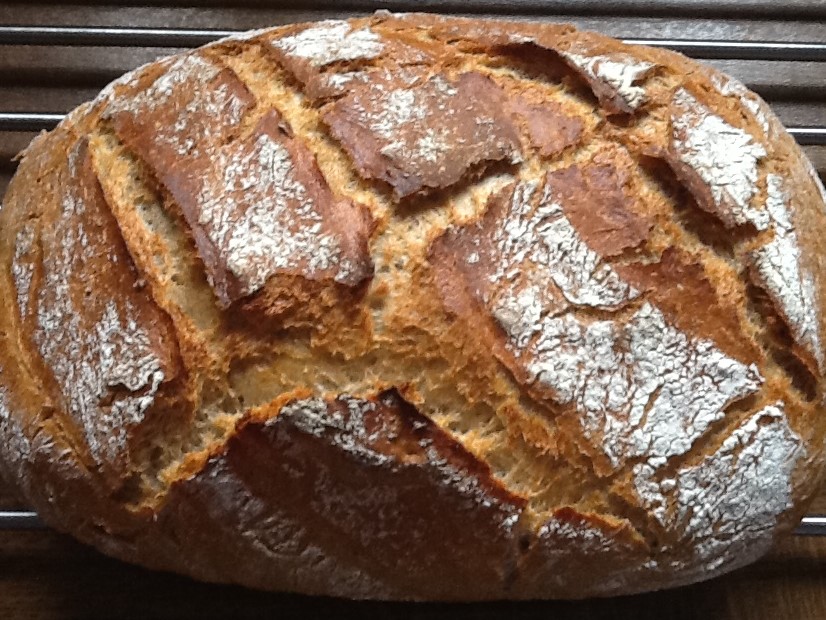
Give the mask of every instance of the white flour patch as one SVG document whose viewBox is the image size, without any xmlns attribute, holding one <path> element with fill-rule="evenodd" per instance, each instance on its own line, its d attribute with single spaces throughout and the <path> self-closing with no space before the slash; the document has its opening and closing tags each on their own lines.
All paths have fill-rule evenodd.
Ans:
<svg viewBox="0 0 826 620">
<path fill-rule="evenodd" d="M 22 319 L 29 314 L 30 290 L 34 272 L 34 262 L 25 258 L 34 250 L 35 231 L 31 224 L 26 224 L 18 233 L 15 243 L 15 251 L 12 263 L 12 274 L 17 294 L 17 308 Z"/>
<path fill-rule="evenodd" d="M 200 143 L 213 144 L 218 136 L 228 127 L 240 125 L 246 103 L 230 92 L 228 84 L 224 83 L 214 89 L 206 89 L 190 101 L 184 109 L 179 112 L 179 116 L 169 132 L 160 132 L 159 139 L 173 147 L 179 156 L 199 156 L 200 152 L 194 148 Z M 196 120 L 204 117 L 211 119 L 220 118 L 223 123 L 216 125 L 210 122 L 201 124 Z"/>
<path fill-rule="evenodd" d="M 602 447 L 614 466 L 620 466 L 627 458 L 645 457 L 663 462 L 668 458 L 686 453 L 712 422 L 722 418 L 728 404 L 757 390 L 762 381 L 758 371 L 726 356 L 709 341 L 691 338 L 668 324 L 660 311 L 646 302 L 627 323 L 596 321 L 586 324 L 571 315 L 547 318 L 540 324 L 538 337 L 530 349 L 529 373 L 542 385 L 552 388 L 561 402 L 577 405 L 586 436 L 601 439 Z"/>
<path fill-rule="evenodd" d="M 365 82 L 367 77 L 365 73 L 356 71 L 351 72 L 337 73 L 325 75 L 323 79 L 328 87 L 332 88 L 336 92 L 343 90 L 346 86 L 355 82 Z"/>
<path fill-rule="evenodd" d="M 455 97 L 458 93 L 457 89 L 442 77 L 437 75 L 429 79 L 429 84 L 435 91 L 440 103 L 435 104 L 430 100 L 433 95 L 429 89 L 420 87 L 394 89 L 382 94 L 380 107 L 374 112 L 365 109 L 357 103 L 354 107 L 358 116 L 370 131 L 389 143 L 381 148 L 381 153 L 388 156 L 400 157 L 414 161 L 439 162 L 450 156 L 454 147 L 453 128 L 450 124 L 438 124 L 429 128 L 411 144 L 406 139 L 405 129 L 409 126 L 421 126 L 427 119 L 440 112 L 450 116 L 456 114 L 446 100 Z"/>
<path fill-rule="evenodd" d="M 771 127 L 769 119 L 773 116 L 768 106 L 755 94 L 751 92 L 739 81 L 728 76 L 713 75 L 710 80 L 720 94 L 724 96 L 738 98 L 740 102 L 752 115 L 758 123 L 765 134 L 769 135 Z"/>
<path fill-rule="evenodd" d="M 698 559 L 710 570 L 716 570 L 728 560 L 734 560 L 739 564 L 746 564 L 767 552 L 772 541 L 772 532 L 778 516 L 792 507 L 792 475 L 797 461 L 806 455 L 800 439 L 788 425 L 781 401 L 756 413 L 733 432 L 716 452 L 697 465 L 680 471 L 676 481 L 676 518 L 681 522 L 687 522 L 685 536 L 694 542 Z"/>
<path fill-rule="evenodd" d="M 221 69 L 206 59 L 193 53 L 171 59 L 165 72 L 145 89 L 132 96 L 113 99 L 104 111 L 108 117 L 124 111 L 138 118 L 164 108 L 174 114 L 174 120 L 168 126 L 156 127 L 154 134 L 155 141 L 169 147 L 180 157 L 198 157 L 202 154 L 198 147 L 210 149 L 229 128 L 239 125 L 248 103 L 238 96 L 237 90 L 232 88 L 229 81 L 220 81 L 217 86 L 206 84 L 219 75 Z M 180 98 L 187 102 L 185 106 L 175 105 Z"/>
<path fill-rule="evenodd" d="M 26 461 L 31 453 L 31 443 L 19 420 L 19 415 L 12 414 L 8 398 L 7 388 L 2 382 L 4 370 L 0 365 L 0 436 L 4 441 L 3 448 L 0 452 L 0 460 L 5 459 L 11 468 L 19 470 L 21 464 Z M 20 478 L 18 482 L 25 484 L 27 480 Z"/>
<path fill-rule="evenodd" d="M 824 353 L 820 342 L 817 299 L 815 282 L 812 274 L 803 270 L 801 252 L 796 233 L 790 219 L 788 208 L 790 198 L 784 187 L 783 180 L 777 175 L 770 173 L 767 177 L 767 194 L 766 209 L 771 219 L 774 239 L 751 253 L 753 263 L 762 283 L 773 299 L 780 307 L 796 340 L 816 359 L 821 369 L 824 365 Z"/>
<path fill-rule="evenodd" d="M 525 181 L 517 185 L 495 241 L 495 267 L 489 280 L 494 292 L 483 299 L 508 336 L 507 346 L 537 386 L 551 392 L 559 403 L 576 405 L 585 436 L 598 444 L 615 467 L 621 467 L 627 458 L 645 457 L 651 463 L 664 464 L 668 458 L 686 453 L 714 421 L 723 418 L 727 405 L 758 390 L 763 380 L 757 368 L 728 357 L 710 341 L 691 337 L 671 325 L 657 308 L 646 302 L 628 319 L 591 320 L 576 315 L 575 307 L 597 307 L 615 311 L 639 297 L 639 292 L 621 279 L 617 273 L 583 242 L 554 197 L 553 187 L 548 183 L 535 207 L 533 203 L 538 184 Z M 553 282 L 560 293 L 555 295 L 548 281 Z"/>
<path fill-rule="evenodd" d="M 307 60 L 315 67 L 322 67 L 338 61 L 367 60 L 376 58 L 382 53 L 384 46 L 379 35 L 366 28 L 355 30 L 344 20 L 329 20 L 310 27 L 296 34 L 271 41 L 271 45 L 288 55 Z"/>
<path fill-rule="evenodd" d="M 344 281 L 351 275 L 352 263 L 343 259 L 339 238 L 323 231 L 322 216 L 308 190 L 295 175 L 293 161 L 286 147 L 264 133 L 257 138 L 252 151 L 223 150 L 216 153 L 214 169 L 223 171 L 223 177 L 217 184 L 205 183 L 198 197 L 199 223 L 205 230 L 212 243 L 219 248 L 228 268 L 241 282 L 244 295 L 256 292 L 274 272 L 287 270 L 299 271 L 311 277 L 334 268 L 336 281 Z"/>
<path fill-rule="evenodd" d="M 760 230 L 765 230 L 769 223 L 769 213 L 764 209 L 755 209 L 750 203 L 757 191 L 758 162 L 767 155 L 764 147 L 753 140 L 752 136 L 740 129 L 730 125 L 699 102 L 685 90 L 679 89 L 674 98 L 675 114 L 672 118 L 673 131 L 672 148 L 683 162 L 692 168 L 709 187 L 719 216 L 727 223 L 741 225 L 750 223 Z"/>
<path fill-rule="evenodd" d="M 416 99 L 415 91 L 406 89 L 397 89 L 389 92 L 383 99 L 382 103 L 381 114 L 371 118 L 370 130 L 385 139 L 392 139 L 401 128 L 410 123 L 425 120 L 429 109 Z M 368 112 L 363 110 L 363 116 L 369 116 Z"/>
<path fill-rule="evenodd" d="M 605 308 L 618 308 L 640 294 L 620 278 L 617 273 L 586 245 L 564 214 L 560 205 L 553 199 L 551 186 L 545 188 L 537 209 L 532 204 L 538 184 L 534 182 L 522 182 L 515 188 L 506 218 L 496 239 L 499 269 L 489 278 L 491 283 L 511 282 L 514 286 L 520 281 L 526 281 L 525 289 L 544 290 L 549 276 L 569 304 Z M 538 303 L 524 297 L 525 291 L 519 293 L 521 301 L 515 305 L 520 308 Z M 522 271 L 518 266 L 528 260 L 539 269 Z M 502 303 L 512 307 L 518 296 L 514 295 L 509 299 L 503 299 Z"/>
<path fill-rule="evenodd" d="M 560 52 L 561 55 L 575 65 L 592 79 L 603 81 L 612 87 L 620 98 L 632 109 L 638 109 L 646 100 L 646 91 L 638 82 L 656 65 L 624 54 L 587 56 L 569 52 Z"/>
<path fill-rule="evenodd" d="M 105 109 L 105 115 L 110 116 L 120 112 L 128 112 L 132 114 L 138 114 L 145 110 L 154 110 L 167 105 L 169 100 L 177 89 L 187 83 L 202 85 L 211 80 L 219 73 L 219 68 L 196 53 L 189 53 L 176 57 L 172 57 L 165 62 L 166 71 L 157 78 L 150 86 L 131 97 L 125 97 L 113 98 Z M 110 85 L 109 92 L 116 86 L 130 84 L 134 76 L 128 74 Z M 134 71 L 136 76 L 140 69 Z M 203 92 L 210 90 L 204 87 Z"/>
<path fill-rule="evenodd" d="M 109 301 L 91 325 L 89 314 L 95 311 L 76 298 L 83 297 L 73 273 L 84 263 L 96 259 L 103 248 L 88 239 L 81 219 L 86 207 L 79 195 L 69 194 L 64 198 L 62 218 L 56 224 L 56 238 L 61 239 L 52 261 L 44 265 L 44 280 L 37 299 L 37 327 L 34 334 L 34 341 L 62 391 L 68 413 L 82 425 L 92 455 L 98 460 L 115 460 L 125 450 L 128 428 L 141 422 L 164 378 L 160 360 L 156 356 L 148 333 L 137 322 L 135 310 L 128 301 L 119 306 L 113 301 Z M 116 396 L 106 405 L 107 398 L 124 388 L 131 393 Z"/>
</svg>

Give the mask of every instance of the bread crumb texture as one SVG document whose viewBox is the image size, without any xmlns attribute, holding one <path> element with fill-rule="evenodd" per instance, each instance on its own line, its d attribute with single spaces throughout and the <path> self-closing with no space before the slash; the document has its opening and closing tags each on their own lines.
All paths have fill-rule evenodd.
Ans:
<svg viewBox="0 0 826 620">
<path fill-rule="evenodd" d="M 706 579 L 755 560 L 798 521 L 819 484 L 825 435 L 824 328 L 826 196 L 816 173 L 764 102 L 736 81 L 672 52 L 632 46 L 566 26 L 380 13 L 364 19 L 293 25 L 239 35 L 135 69 L 28 147 L 0 212 L 0 468 L 47 522 L 118 558 L 215 582 L 354 598 L 440 600 L 606 596 L 664 588 Z"/>
</svg>

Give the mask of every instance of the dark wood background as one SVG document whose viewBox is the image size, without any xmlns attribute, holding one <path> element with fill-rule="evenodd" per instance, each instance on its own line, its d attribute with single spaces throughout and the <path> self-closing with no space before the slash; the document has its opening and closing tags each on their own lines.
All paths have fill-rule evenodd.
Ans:
<svg viewBox="0 0 826 620">
<path fill-rule="evenodd" d="M 714 581 L 669 592 L 600 601 L 445 605 L 370 604 L 253 592 L 238 588 L 208 585 L 120 564 L 51 531 L 0 532 L 0 618 L 230 618 L 343 616 L 347 617 L 441 619 L 451 618 L 582 619 L 826 619 L 826 539 L 794 538 L 785 541 L 761 562 Z M 354 1 L 287 0 L 175 2 L 147 1 L 140 3 L 111 0 L 80 5 L 17 3 L 0 3 L 0 25 L 66 25 L 246 29 L 291 22 L 362 14 L 380 8 L 471 13 L 568 22 L 617 37 L 810 42 L 826 42 L 826 0 L 436 0 Z M 177 50 L 163 48 L 0 46 L 0 112 L 64 112 L 95 95 L 105 83 L 133 67 Z M 826 62 L 719 60 L 707 61 L 737 77 L 769 101 L 785 124 L 826 126 Z M 14 171 L 12 157 L 32 139 L 32 132 L 0 132 L 0 196 Z M 826 173 L 826 146 L 804 147 L 823 178 Z M 6 485 L 0 483 L 0 509 L 25 508 Z M 811 512 L 826 513 L 826 492 L 815 503 Z"/>
</svg>

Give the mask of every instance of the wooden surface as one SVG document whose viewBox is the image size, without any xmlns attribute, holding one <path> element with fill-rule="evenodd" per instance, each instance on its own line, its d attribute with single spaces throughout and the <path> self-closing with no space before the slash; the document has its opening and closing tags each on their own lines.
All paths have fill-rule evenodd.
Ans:
<svg viewBox="0 0 826 620">
<path fill-rule="evenodd" d="M 600 601 L 462 605 L 365 604 L 252 592 L 238 588 L 195 583 L 185 578 L 151 572 L 118 563 L 51 531 L 0 532 L 0 620 L 23 618 L 201 618 L 316 617 L 413 618 L 420 619 L 475 618 L 554 619 L 558 618 L 666 620 L 671 619 L 826 619 L 826 539 L 792 538 L 782 543 L 763 561 L 718 580 L 669 592 Z M 801 41 L 826 42 L 826 3 L 822 0 L 485 0 L 371 2 L 367 0 L 328 2 L 317 0 L 223 2 L 145 1 L 140 8 L 125 0 L 110 0 L 79 5 L 0 4 L 0 25 L 105 25 L 236 29 L 357 14 L 384 7 L 406 10 L 426 8 L 569 22 L 619 37 Z M 109 80 L 136 65 L 173 51 L 159 48 L 119 48 L 0 46 L 0 111 L 64 112 L 93 96 Z M 826 63 L 710 60 L 715 65 L 742 79 L 766 98 L 787 125 L 826 125 Z M 10 158 L 31 140 L 32 133 L 0 133 L 0 196 L 15 168 Z M 25 508 L 6 484 L 0 481 L 0 509 Z M 826 147 L 805 148 L 822 177 L 826 171 Z M 826 513 L 826 492 L 812 505 L 812 511 Z"/>
</svg>

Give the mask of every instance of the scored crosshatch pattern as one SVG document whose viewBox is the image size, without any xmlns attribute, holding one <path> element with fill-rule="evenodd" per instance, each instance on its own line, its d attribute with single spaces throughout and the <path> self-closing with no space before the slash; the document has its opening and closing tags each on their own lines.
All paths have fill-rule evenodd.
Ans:
<svg viewBox="0 0 826 620">
<path fill-rule="evenodd" d="M 618 82 L 620 85 L 622 82 L 621 78 Z M 596 68 L 595 67 L 595 69 L 596 69 Z M 603 71 L 603 73 L 604 73 L 604 72 Z M 603 77 L 604 77 L 604 76 L 603 75 Z"/>
</svg>

